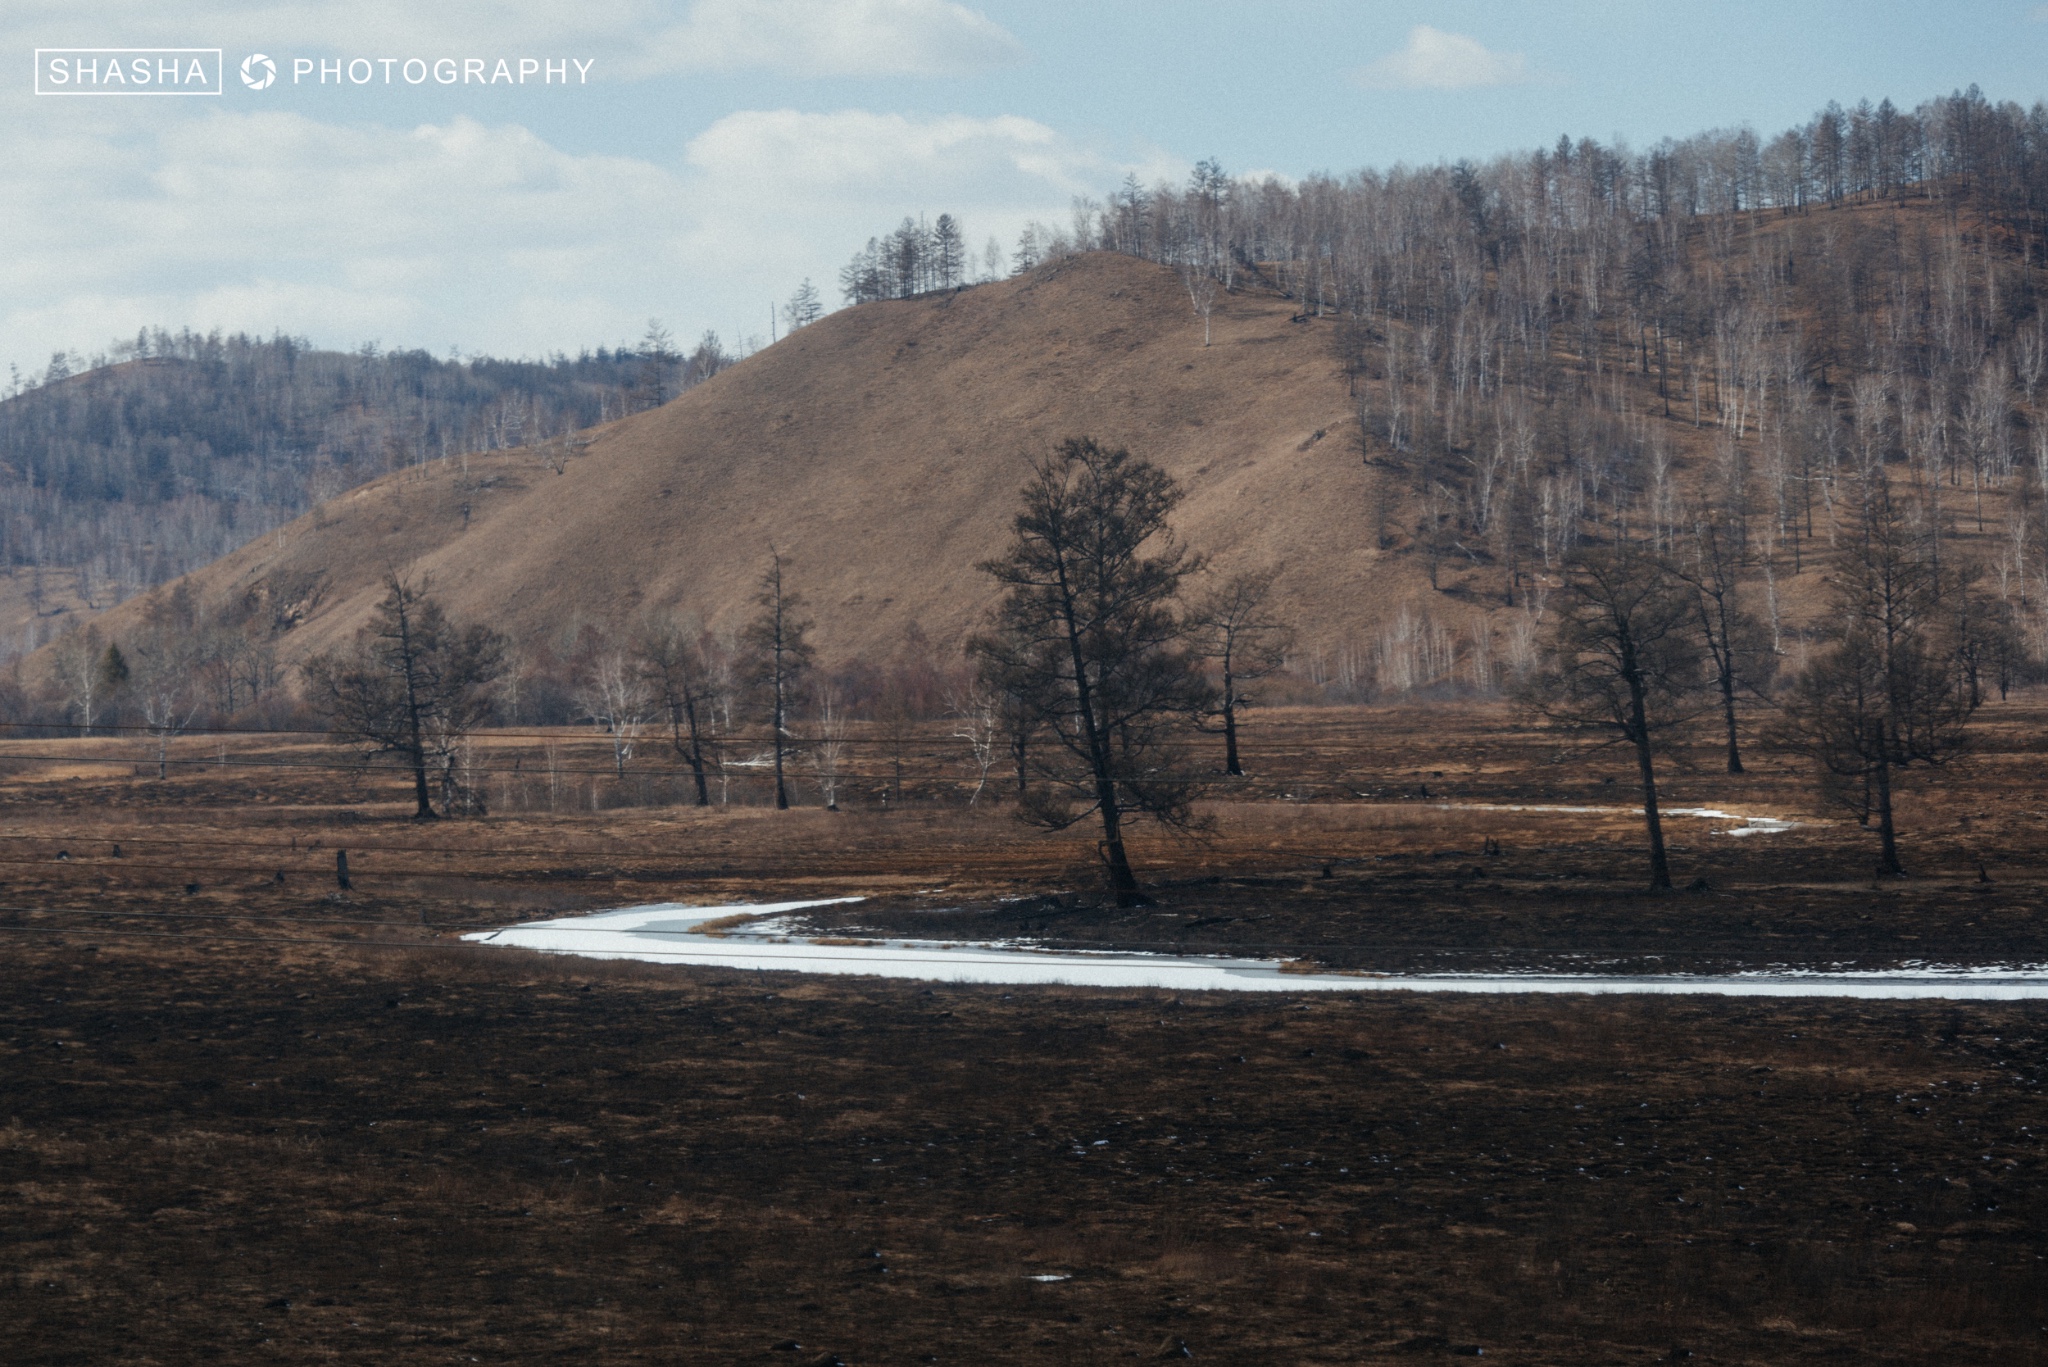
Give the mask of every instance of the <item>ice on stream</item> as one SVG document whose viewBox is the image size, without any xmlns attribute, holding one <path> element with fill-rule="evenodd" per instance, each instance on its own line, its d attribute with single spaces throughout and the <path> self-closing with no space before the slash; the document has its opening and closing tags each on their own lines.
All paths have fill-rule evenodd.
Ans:
<svg viewBox="0 0 2048 1367">
<path fill-rule="evenodd" d="M 620 959 L 744 970 L 781 971 L 1004 985 L 1062 985 L 1202 991 L 1332 992 L 1413 991 L 1494 994 L 1541 993 L 1707 995 L 1806 998 L 2026 1000 L 2048 998 L 2048 965 L 1920 965 L 1870 972 L 1770 969 L 1715 975 L 1617 975 L 1527 972 L 1499 973 L 1371 974 L 1297 972 L 1274 960 L 1037 948 L 1026 943 L 799 936 L 782 914 L 863 899 L 849 898 L 707 907 L 665 903 L 531 922 L 463 937 L 468 941 L 599 959 Z"/>
<path fill-rule="evenodd" d="M 1799 823 L 1776 817 L 1743 814 L 1708 807 L 1662 807 L 1659 812 L 1665 817 L 1682 817 L 1739 823 L 1734 828 L 1721 830 L 1714 833 L 1735 837 L 1782 833 L 1794 829 Z M 1645 808 L 1621 806 L 1464 803 L 1443 802 L 1435 805 L 1444 810 L 1495 811 L 1583 814 L 1643 815 Z"/>
</svg>

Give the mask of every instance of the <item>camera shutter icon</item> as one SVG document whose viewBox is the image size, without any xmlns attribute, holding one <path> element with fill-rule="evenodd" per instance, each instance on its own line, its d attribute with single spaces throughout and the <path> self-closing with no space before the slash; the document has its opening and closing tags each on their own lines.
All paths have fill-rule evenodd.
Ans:
<svg viewBox="0 0 2048 1367">
<path fill-rule="evenodd" d="M 253 90 L 264 90 L 276 80 L 276 65 L 269 56 L 262 54 L 252 54 L 244 59 L 240 68 L 241 79 L 247 87 Z"/>
</svg>

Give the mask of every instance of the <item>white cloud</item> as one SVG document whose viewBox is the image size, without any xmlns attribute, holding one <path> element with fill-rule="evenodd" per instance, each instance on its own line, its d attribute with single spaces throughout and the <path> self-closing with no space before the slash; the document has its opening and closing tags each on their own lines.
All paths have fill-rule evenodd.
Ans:
<svg viewBox="0 0 2048 1367">
<path fill-rule="evenodd" d="M 1521 84 L 1530 78 L 1523 54 L 1491 51 L 1471 37 L 1439 30 L 1425 24 L 1411 28 L 1405 46 L 1354 73 L 1359 83 L 1374 89 L 1404 90 L 1421 89 L 1452 90 Z"/>
<path fill-rule="evenodd" d="M 807 274 L 831 297 L 838 268 L 868 236 L 889 230 L 904 213 L 955 213 L 977 244 L 993 234 L 1007 246 L 1028 218 L 1062 219 L 1073 193 L 1103 194 L 1126 170 L 1024 117 L 919 117 L 869 112 L 738 111 L 691 140 L 674 170 L 637 158 L 568 153 L 523 128 L 460 118 L 410 129 L 333 124 L 286 112 L 208 112 L 147 130 L 84 121 L 70 105 L 60 116 L 29 108 L 0 165 L 0 331 L 7 361 L 38 371 L 56 348 L 90 350 L 145 324 L 304 334 L 323 345 L 382 344 L 534 355 L 636 337 L 652 312 L 682 332 L 767 330 L 766 311 Z"/>
<path fill-rule="evenodd" d="M 1104 168 L 1047 125 L 1023 117 L 910 116 L 854 110 L 820 115 L 786 110 L 738 112 L 721 119 L 689 144 L 685 160 L 719 183 L 752 189 L 765 185 L 802 186 L 806 198 L 852 196 L 866 200 L 896 201 L 906 189 L 938 183 L 991 190 L 1025 182 L 1064 195 L 1086 189 Z"/>
<path fill-rule="evenodd" d="M 58 348 L 90 349 L 145 324 L 308 334 L 326 345 L 361 341 L 536 353 L 611 340 L 644 312 L 645 273 L 681 274 L 672 225 L 689 210 L 687 191 L 673 174 L 634 159 L 567 155 L 517 127 L 491 128 L 466 118 L 413 130 L 328 125 L 293 114 L 217 115 L 173 123 L 152 138 L 25 142 L 35 154 L 0 167 L 0 197 L 13 207 L 0 260 L 0 328 L 9 339 L 6 359 L 29 370 Z"/>
<path fill-rule="evenodd" d="M 1025 56 L 1021 44 L 993 20 L 952 0 L 697 0 L 684 23 L 661 32 L 627 63 L 637 73 L 668 70 L 771 68 L 802 75 L 957 75 L 1016 63 Z"/>
</svg>

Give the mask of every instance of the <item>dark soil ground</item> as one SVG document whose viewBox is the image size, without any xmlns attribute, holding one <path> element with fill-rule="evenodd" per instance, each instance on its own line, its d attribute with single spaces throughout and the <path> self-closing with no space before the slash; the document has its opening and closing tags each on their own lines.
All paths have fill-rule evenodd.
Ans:
<svg viewBox="0 0 2048 1367">
<path fill-rule="evenodd" d="M 1912 879 L 1873 880 L 1871 836 L 1816 809 L 1802 776 L 1767 761 L 1747 777 L 1675 770 L 1670 800 L 1806 820 L 1790 834 L 1731 839 L 1703 821 L 1674 823 L 1679 876 L 1710 891 L 1641 898 L 1640 839 L 1627 815 L 1442 810 L 1450 802 L 1629 805 L 1621 756 L 1571 754 L 1482 707 L 1273 713 L 1258 733 L 1250 781 L 1215 796 L 1206 840 L 1140 843 L 1160 903 L 1130 914 L 1098 907 L 1088 839 L 1035 835 L 976 805 L 938 733 L 879 742 L 852 768 L 839 813 L 631 806 L 659 776 L 606 786 L 587 738 L 542 789 L 527 757 L 486 820 L 411 826 L 385 776 L 353 777 L 310 740 L 215 741 L 160 783 L 129 741 L 12 742 L 0 757 L 0 1360 L 12 1363 L 361 1362 L 1089 1362 L 1176 1357 L 1244 1363 L 1424 1362 L 1476 1349 L 1505 1362 L 2048 1361 L 2047 1006 L 1693 999 L 1274 996 L 962 987 L 590 963 L 460 945 L 460 930 L 628 901 L 871 893 L 849 922 L 1288 955 L 1339 964 L 1474 966 L 1582 955 L 1624 966 L 2045 959 L 2042 706 L 1988 708 L 1979 755 L 1911 787 L 1900 815 Z M 335 848 L 349 849 L 355 887 L 334 887 Z"/>
</svg>

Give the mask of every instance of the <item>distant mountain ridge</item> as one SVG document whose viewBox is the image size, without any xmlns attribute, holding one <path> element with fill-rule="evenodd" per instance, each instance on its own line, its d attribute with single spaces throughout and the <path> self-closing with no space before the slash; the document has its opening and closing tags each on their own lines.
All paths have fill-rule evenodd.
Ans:
<svg viewBox="0 0 2048 1367">
<path fill-rule="evenodd" d="M 86 368 L 60 355 L 41 378 L 0 404 L 0 564 L 14 593 L 0 595 L 0 654 L 36 644 L 24 630 L 66 606 L 104 605 L 211 561 L 312 506 L 379 473 L 451 454 L 509 448 L 652 406 L 720 368 L 728 359 L 711 339 L 686 358 L 664 344 L 529 361 L 438 359 L 422 351 L 323 351 L 294 338 L 168 332 L 147 329 Z"/>
</svg>

